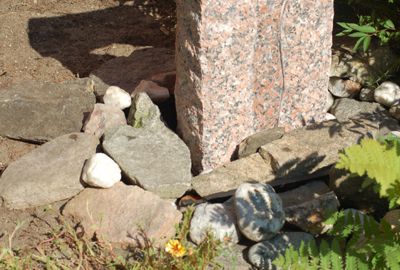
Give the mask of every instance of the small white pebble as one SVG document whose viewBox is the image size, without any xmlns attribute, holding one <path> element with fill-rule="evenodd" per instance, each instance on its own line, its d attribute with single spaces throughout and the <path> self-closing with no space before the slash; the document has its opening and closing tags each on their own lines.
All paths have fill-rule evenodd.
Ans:
<svg viewBox="0 0 400 270">
<path fill-rule="evenodd" d="M 124 90 L 116 86 L 110 86 L 106 91 L 105 95 L 103 96 L 103 100 L 104 104 L 105 104 L 117 107 L 121 109 L 122 110 L 131 106 L 131 97 L 129 93 L 128 93 Z"/>
</svg>

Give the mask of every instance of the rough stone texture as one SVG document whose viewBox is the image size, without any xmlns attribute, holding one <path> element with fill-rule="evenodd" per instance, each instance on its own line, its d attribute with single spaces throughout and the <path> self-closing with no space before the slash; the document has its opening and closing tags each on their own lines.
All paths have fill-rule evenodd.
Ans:
<svg viewBox="0 0 400 270">
<path fill-rule="evenodd" d="M 235 193 L 234 200 L 237 219 L 237 225 L 244 236 L 251 240 L 256 242 L 269 239 L 276 235 L 283 226 L 285 219 L 285 214 L 283 208 L 281 199 L 270 185 L 258 183 L 244 183 L 238 187 Z"/>
<path fill-rule="evenodd" d="M 282 128 L 274 128 L 272 129 L 267 129 L 259 132 L 250 136 L 240 143 L 238 151 L 238 157 L 241 158 L 248 156 L 257 152 L 260 147 L 268 143 L 281 138 L 282 137 L 284 133 L 284 129 Z"/>
<path fill-rule="evenodd" d="M 214 171 L 197 176 L 192 179 L 192 188 L 201 196 L 206 197 L 210 196 L 215 197 L 221 197 L 226 196 L 227 193 L 232 193 L 240 185 L 245 182 L 253 181 L 258 182 L 268 182 L 274 179 L 274 175 L 270 164 L 263 159 L 257 152 L 256 154 L 231 162 L 213 170 Z"/>
<path fill-rule="evenodd" d="M 329 187 L 322 181 L 315 181 L 308 183 L 292 190 L 287 191 L 282 193 L 277 194 L 281 197 L 284 208 L 304 203 L 304 202 L 313 200 L 330 191 Z"/>
<path fill-rule="evenodd" d="M 106 132 L 104 136 L 103 147 L 106 153 L 114 159 L 128 178 L 130 182 L 140 185 L 145 189 L 153 192 L 163 198 L 177 198 L 181 196 L 190 188 L 191 176 L 191 167 L 190 154 L 188 148 L 180 139 L 177 135 L 164 126 L 159 129 L 143 128 L 136 128 L 129 126 L 121 126 L 116 129 Z"/>
<path fill-rule="evenodd" d="M 174 208 L 173 203 L 160 199 L 159 197 L 136 186 L 128 186 L 120 182 L 109 189 L 96 189 L 90 188 L 86 189 L 66 204 L 63 215 L 73 218 L 76 222 L 80 222 L 88 236 L 94 233 L 113 243 L 129 244 L 136 245 L 139 243 L 143 244 L 143 239 L 140 233 L 141 228 L 148 238 L 155 240 L 157 244 L 163 244 L 175 235 L 175 225 L 179 223 L 182 216 L 180 212 Z"/>
<path fill-rule="evenodd" d="M 354 99 L 346 98 L 342 98 L 336 100 L 332 107 L 330 111 L 338 120 L 339 122 L 343 122 L 355 117 L 362 117 L 368 114 L 378 114 L 386 110 L 382 106 L 377 103 L 363 102 L 358 101 Z"/>
<path fill-rule="evenodd" d="M 368 136 L 373 137 L 378 131 L 378 127 L 368 120 L 360 121 L 349 122 L 345 124 L 341 124 L 335 121 L 330 121 L 296 130 L 287 133 L 281 138 L 261 147 L 259 152 L 266 160 L 270 160 L 275 173 L 277 177 L 294 178 L 317 172 L 330 166 L 338 160 L 338 151 L 357 142 L 360 138 Z"/>
<path fill-rule="evenodd" d="M 37 144 L 32 144 L 19 141 L 10 139 L 4 137 L 0 137 L 0 164 L 3 164 L 4 167 L 8 166 L 8 164 L 12 163 L 12 162 L 17 160 L 24 155 L 30 152 L 39 146 L 35 145 Z"/>
<path fill-rule="evenodd" d="M 168 89 L 164 87 L 160 86 L 156 83 L 152 81 L 144 80 L 143 79 L 131 94 L 133 97 L 136 93 L 143 92 L 147 93 L 151 100 L 155 103 L 161 103 L 169 99 L 170 98 L 170 94 Z"/>
<path fill-rule="evenodd" d="M 324 112 L 328 112 L 334 103 L 335 100 L 333 96 L 331 96 L 333 95 L 329 93 L 327 96 L 326 102 L 325 103 Z"/>
<path fill-rule="evenodd" d="M 374 101 L 374 89 L 368 88 L 362 88 L 360 92 L 359 97 L 361 101 L 372 102 Z"/>
<path fill-rule="evenodd" d="M 95 103 L 95 98 L 88 80 L 84 79 L 81 79 L 59 84 L 53 83 L 42 83 L 34 81 L 24 82 L 6 89 L 0 90 L 0 135 L 12 138 L 38 142 L 44 142 L 65 134 L 80 131 L 82 127 L 85 117 L 92 111 Z"/>
<path fill-rule="evenodd" d="M 328 88 L 331 94 L 337 97 L 346 98 L 355 96 L 361 89 L 361 84 L 357 82 L 355 82 L 351 80 L 347 80 L 337 77 L 330 77 L 329 82 L 329 86 Z"/>
<path fill-rule="evenodd" d="M 318 235 L 325 232 L 329 228 L 323 222 L 333 213 L 337 211 L 339 206 L 339 202 L 334 192 L 329 192 L 315 197 L 317 198 L 295 205 L 290 206 L 284 208 L 285 214 L 285 219 L 287 223 L 294 225 L 298 227 L 302 230 L 313 234 Z"/>
<path fill-rule="evenodd" d="M 14 209 L 20 209 L 43 205 L 70 198 L 75 195 L 83 189 L 80 179 L 82 170 L 85 160 L 94 154 L 99 143 L 98 139 L 94 136 L 83 133 L 72 133 L 57 138 L 42 145 L 19 159 L 7 167 L 0 179 L 0 195 L 6 207 Z"/>
<path fill-rule="evenodd" d="M 153 75 L 151 78 L 152 81 L 163 87 L 166 87 L 169 91 L 172 96 L 174 94 L 176 79 L 176 71 L 172 71 L 170 72 L 166 72 Z"/>
<path fill-rule="evenodd" d="M 270 240 L 264 241 L 256 244 L 251 247 L 248 253 L 249 260 L 253 265 L 259 269 L 275 269 L 273 266 L 272 261 L 280 255 L 284 253 L 289 246 L 293 246 L 295 249 L 300 247 L 301 242 L 306 242 L 311 241 L 314 239 L 312 235 L 302 232 L 286 232 L 277 236 Z"/>
<path fill-rule="evenodd" d="M 387 46 L 379 46 L 376 48 L 372 48 L 367 55 L 353 55 L 351 49 L 347 50 L 343 49 L 334 49 L 332 53 L 332 58 L 330 76 L 332 76 L 351 79 L 364 85 L 373 81 L 380 77 L 396 63 L 397 55 Z"/>
<path fill-rule="evenodd" d="M 94 135 L 99 138 L 103 135 L 106 130 L 108 129 L 127 124 L 127 122 L 123 111 L 113 106 L 97 103 L 94 108 L 83 127 L 84 132 L 90 134 Z"/>
<path fill-rule="evenodd" d="M 236 218 L 232 204 L 233 203 L 229 201 L 222 204 L 219 203 L 215 204 L 210 204 L 206 203 L 198 205 L 195 210 L 190 224 L 190 238 L 194 243 L 199 244 L 206 238 L 208 233 L 211 233 L 215 239 L 227 244 L 232 243 L 237 243 L 239 240 L 239 234 L 235 224 Z"/>
<path fill-rule="evenodd" d="M 146 93 L 140 92 L 133 96 L 131 109 L 130 109 L 128 117 L 128 124 L 136 128 L 161 128 L 165 126 L 161 120 L 161 114 L 159 108 L 153 104 L 149 96 Z"/>
<path fill-rule="evenodd" d="M 173 50 L 162 48 L 144 48 L 146 49 L 137 50 L 127 57 L 119 57 L 111 60 L 102 65 L 100 68 L 92 72 L 90 76 L 95 81 L 95 92 L 96 96 L 101 97 L 104 95 L 108 87 L 114 85 L 119 87 L 131 94 L 138 85 L 141 80 L 149 79 L 154 75 L 160 73 L 169 72 L 175 70 L 175 55 Z"/>
<path fill-rule="evenodd" d="M 177 38 L 177 83 L 175 93 L 178 115 L 178 127 L 185 141 L 191 150 L 194 167 L 197 171 L 208 170 L 229 161 L 237 145 L 247 136 L 263 129 L 279 125 L 289 128 L 301 126 L 312 121 L 321 121 L 324 116 L 323 111 L 325 104 L 320 100 L 326 100 L 331 55 L 333 6 L 333 0 L 314 1 L 306 0 L 261 2 L 257 1 L 193 1 L 177 0 L 178 21 Z"/>
<path fill-rule="evenodd" d="M 400 102 L 396 102 L 396 103 L 392 105 L 389 111 L 390 115 L 394 118 L 398 120 L 400 120 Z"/>
</svg>

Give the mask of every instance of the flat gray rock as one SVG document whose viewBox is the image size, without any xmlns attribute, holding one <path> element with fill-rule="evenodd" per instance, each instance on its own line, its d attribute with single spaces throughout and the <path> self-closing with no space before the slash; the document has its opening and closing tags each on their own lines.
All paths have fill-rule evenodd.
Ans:
<svg viewBox="0 0 400 270">
<path fill-rule="evenodd" d="M 351 118 L 357 117 L 360 118 L 373 117 L 374 114 L 382 114 L 385 110 L 382 106 L 377 103 L 365 102 L 361 102 L 354 99 L 346 98 L 337 99 L 331 108 L 330 111 L 337 119 L 340 122 L 348 121 Z"/>
<path fill-rule="evenodd" d="M 9 165 L 0 178 L 0 197 L 7 208 L 20 209 L 38 206 L 48 204 L 73 197 L 83 189 L 80 179 L 82 170 L 85 160 L 96 152 L 96 148 L 99 142 L 95 136 L 83 133 L 72 133 L 57 138 L 40 146 Z"/>
<path fill-rule="evenodd" d="M 319 124 L 298 129 L 285 134 L 282 138 L 265 145 L 260 148 L 260 153 L 265 159 L 270 161 L 276 176 L 294 180 L 299 177 L 305 176 L 314 173 L 327 169 L 338 160 L 338 152 L 344 148 L 358 142 L 362 137 L 372 137 L 376 135 L 378 131 L 378 126 L 374 122 L 358 120 L 360 121 L 349 122 L 345 124 L 341 124 L 336 121 L 329 121 Z"/>
<path fill-rule="evenodd" d="M 43 83 L 32 81 L 27 81 L 0 91 L 0 135 L 16 139 L 38 142 L 44 142 L 65 134 L 81 131 L 85 116 L 91 112 L 95 103 L 95 98 L 88 79 L 78 79 L 73 81 L 62 83 Z"/>
<path fill-rule="evenodd" d="M 104 150 L 116 161 L 131 183 L 139 185 L 145 189 L 153 192 L 163 198 L 178 198 L 190 188 L 191 178 L 191 163 L 189 150 L 177 135 L 164 126 L 157 129 L 136 128 L 129 126 L 122 126 L 105 133 L 104 137 L 103 146 Z"/>
<path fill-rule="evenodd" d="M 265 160 L 257 153 L 256 153 L 224 165 L 208 173 L 202 174 L 197 176 L 192 179 L 192 185 L 194 190 L 202 197 L 222 197 L 233 194 L 237 187 L 244 183 L 249 181 L 264 182 L 272 181 L 275 177 L 271 167 L 270 163 Z"/>
<path fill-rule="evenodd" d="M 238 157 L 241 158 L 248 156 L 257 152 L 260 147 L 268 143 L 281 138 L 284 134 L 284 129 L 279 127 L 277 128 L 267 129 L 250 136 L 240 143 L 238 151 Z"/>
<path fill-rule="evenodd" d="M 146 191 L 137 186 L 128 186 L 121 182 L 119 182 L 109 189 L 103 189 L 87 188 L 74 198 L 68 202 L 63 211 L 62 214 L 81 224 L 85 228 L 85 232 L 90 236 L 95 233 L 113 243 L 129 244 L 133 245 L 144 244 L 144 240 L 141 233 L 141 229 L 149 239 L 155 240 L 156 244 L 163 244 L 175 235 L 175 225 L 181 221 L 182 215 L 175 207 L 173 203 L 161 199 L 156 195 Z"/>
</svg>

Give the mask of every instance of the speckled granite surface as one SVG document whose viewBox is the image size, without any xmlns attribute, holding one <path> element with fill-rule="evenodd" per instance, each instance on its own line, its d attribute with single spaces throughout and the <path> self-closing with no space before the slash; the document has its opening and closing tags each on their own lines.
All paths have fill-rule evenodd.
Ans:
<svg viewBox="0 0 400 270">
<path fill-rule="evenodd" d="M 178 18 L 177 41 L 177 81 L 175 93 L 178 116 L 178 130 L 191 150 L 195 170 L 199 171 L 208 170 L 229 161 L 238 144 L 247 136 L 267 127 L 282 126 L 289 129 L 322 119 L 324 103 L 326 99 L 330 61 L 333 15 L 333 0 L 273 0 L 269 1 L 253 0 L 177 0 Z"/>
</svg>

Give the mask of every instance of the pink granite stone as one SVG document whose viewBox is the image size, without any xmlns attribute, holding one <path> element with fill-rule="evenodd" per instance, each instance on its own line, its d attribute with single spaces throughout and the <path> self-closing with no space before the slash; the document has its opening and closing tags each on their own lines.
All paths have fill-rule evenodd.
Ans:
<svg viewBox="0 0 400 270">
<path fill-rule="evenodd" d="M 144 80 L 142 80 L 132 93 L 131 96 L 134 97 L 137 93 L 141 92 L 145 92 L 150 98 L 154 103 L 161 103 L 169 99 L 170 98 L 170 94 L 169 90 L 165 87 L 163 87 L 152 81 Z"/>
<path fill-rule="evenodd" d="M 241 1 L 227 0 L 209 0 L 197 1 L 177 0 L 178 21 L 177 28 L 176 58 L 177 64 L 177 79 L 175 93 L 179 132 L 190 148 L 195 171 L 209 170 L 230 160 L 238 144 L 249 135 L 266 128 L 282 126 L 287 130 L 320 120 L 325 116 L 324 109 L 327 92 L 331 50 L 333 15 L 333 0 L 277 0 L 267 1 L 245 0 Z"/>
</svg>

